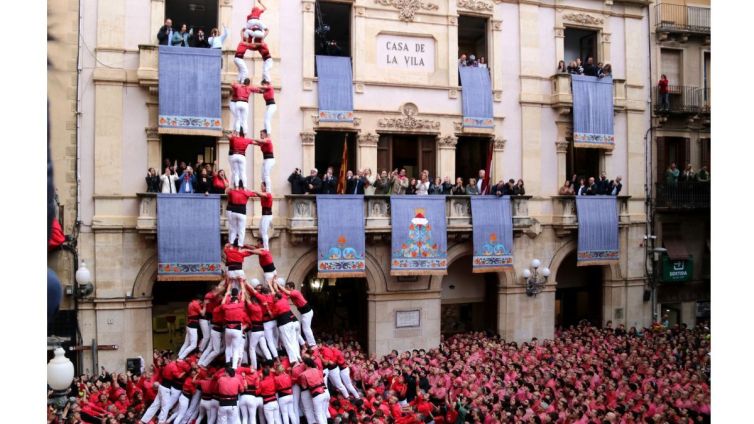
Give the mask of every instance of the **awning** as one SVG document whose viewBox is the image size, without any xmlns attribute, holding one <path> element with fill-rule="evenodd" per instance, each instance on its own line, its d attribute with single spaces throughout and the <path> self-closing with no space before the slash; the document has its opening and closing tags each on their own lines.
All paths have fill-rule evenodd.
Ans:
<svg viewBox="0 0 754 424">
<path fill-rule="evenodd" d="M 221 53 L 219 49 L 159 46 L 159 105 L 158 132 L 168 134 L 222 136 L 221 105 Z"/>
<path fill-rule="evenodd" d="M 493 114 L 491 82 L 488 68 L 480 67 L 459 67 L 462 88 L 463 126 L 467 128 L 494 128 Z"/>
<path fill-rule="evenodd" d="M 667 251 L 668 258 L 673 261 L 687 260 L 690 256 L 684 242 L 678 238 L 674 236 L 664 236 L 663 239 L 663 244 Z"/>
<path fill-rule="evenodd" d="M 353 122 L 353 97 L 351 61 L 350 57 L 342 57 L 317 55 L 316 60 L 318 83 L 319 122 L 336 122 L 349 123 Z"/>
</svg>

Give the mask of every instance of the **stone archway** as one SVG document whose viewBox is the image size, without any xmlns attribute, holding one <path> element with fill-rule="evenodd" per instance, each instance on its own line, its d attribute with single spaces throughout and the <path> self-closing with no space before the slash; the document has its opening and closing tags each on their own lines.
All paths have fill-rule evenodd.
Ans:
<svg viewBox="0 0 754 424">
<path fill-rule="evenodd" d="M 558 248 L 550 262 L 549 267 L 552 276 L 554 276 L 550 284 L 554 286 L 557 282 L 555 281 L 558 269 L 566 257 L 573 252 L 577 250 L 577 243 L 575 240 L 571 240 Z M 620 265 L 616 263 L 602 266 L 603 274 L 603 281 L 616 281 L 622 279 Z"/>
<path fill-rule="evenodd" d="M 315 248 L 310 250 L 299 258 L 293 265 L 288 273 L 286 281 L 290 281 L 296 284 L 299 288 L 313 268 L 317 267 L 317 249 Z M 372 294 L 378 292 L 379 287 L 385 287 L 387 281 L 381 267 L 374 256 L 366 251 L 366 277 L 368 294 Z"/>
<path fill-rule="evenodd" d="M 151 298 L 154 284 L 157 278 L 157 255 L 155 254 L 146 260 L 142 265 L 133 283 L 131 291 L 131 296 L 134 298 Z"/>
</svg>

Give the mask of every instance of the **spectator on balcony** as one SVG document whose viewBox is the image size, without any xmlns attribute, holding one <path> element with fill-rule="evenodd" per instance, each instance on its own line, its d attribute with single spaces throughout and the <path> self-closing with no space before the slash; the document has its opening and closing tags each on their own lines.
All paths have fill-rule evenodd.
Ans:
<svg viewBox="0 0 754 424">
<path fill-rule="evenodd" d="M 611 77 L 612 75 L 612 69 L 610 64 L 606 64 L 602 67 L 601 68 L 601 76 L 599 77 Z"/>
<path fill-rule="evenodd" d="M 337 190 L 338 178 L 333 175 L 333 167 L 327 167 L 326 174 L 322 178 L 322 183 L 321 194 L 337 194 Z"/>
<path fill-rule="evenodd" d="M 670 107 L 669 100 L 669 82 L 665 74 L 662 74 L 658 84 L 658 92 L 660 97 L 661 105 L 661 110 L 668 111 Z"/>
<path fill-rule="evenodd" d="M 466 187 L 466 193 L 464 194 L 471 195 L 480 195 L 479 190 L 477 184 L 477 182 L 475 178 L 469 178 L 469 183 Z"/>
<path fill-rule="evenodd" d="M 557 68 L 556 73 L 561 74 L 570 72 L 569 71 L 569 67 L 567 67 L 564 60 L 560 60 L 558 63 L 558 67 Z"/>
<path fill-rule="evenodd" d="M 209 44 L 211 48 L 222 49 L 224 42 L 228 35 L 228 31 L 227 27 L 223 24 L 223 31 L 221 35 L 218 28 L 212 28 L 211 35 L 208 39 Z"/>
<path fill-rule="evenodd" d="M 320 194 L 322 185 L 322 180 L 318 176 L 318 170 L 314 167 L 310 172 L 309 176 L 305 178 L 305 194 Z"/>
<path fill-rule="evenodd" d="M 147 193 L 156 193 L 160 192 L 160 176 L 157 175 L 154 168 L 149 168 L 147 175 L 145 178 L 147 186 Z"/>
<path fill-rule="evenodd" d="M 479 65 L 478 61 L 475 55 L 474 54 L 470 54 L 472 55 L 469 55 L 468 62 L 467 66 L 474 67 L 478 67 Z"/>
<path fill-rule="evenodd" d="M 452 195 L 463 195 L 467 194 L 463 182 L 463 178 L 459 177 L 457 177 L 455 185 L 453 185 L 450 191 L 451 196 Z"/>
<path fill-rule="evenodd" d="M 579 74 L 579 69 L 576 61 L 575 60 L 570 62 L 567 68 L 568 73 L 572 75 Z"/>
<path fill-rule="evenodd" d="M 349 170 L 346 176 L 346 194 L 364 194 L 365 182 L 362 175 L 361 171 L 358 171 L 358 175 L 354 175 L 353 171 Z"/>
<path fill-rule="evenodd" d="M 380 174 L 379 178 L 377 178 L 374 184 L 375 190 L 374 194 L 379 195 L 384 195 L 389 194 L 390 190 L 390 179 L 388 176 L 387 171 L 383 169 Z"/>
<path fill-rule="evenodd" d="M 588 182 L 588 183 L 585 194 L 588 195 L 597 195 L 602 193 L 599 190 L 599 188 L 596 183 L 594 177 L 589 177 Z"/>
<path fill-rule="evenodd" d="M 400 171 L 396 168 L 392 173 L 389 181 L 390 185 L 390 193 L 398 195 L 406 194 L 410 184 L 409 180 L 406 176 L 406 172 L 405 168 L 401 168 Z"/>
<path fill-rule="evenodd" d="M 198 29 L 196 35 L 191 35 L 189 39 L 189 43 L 191 47 L 198 48 L 209 48 L 210 45 L 206 36 L 203 29 Z"/>
<path fill-rule="evenodd" d="M 610 189 L 609 194 L 613 196 L 618 196 L 622 188 L 622 177 L 617 175 L 616 179 L 610 182 Z"/>
<path fill-rule="evenodd" d="M 486 61 L 485 57 L 480 57 L 479 59 L 478 66 L 481 68 L 488 68 L 488 65 Z"/>
<path fill-rule="evenodd" d="M 586 185 L 585 180 L 584 178 L 580 178 L 579 181 L 579 186 L 577 190 L 576 191 L 576 195 L 586 195 L 587 193 L 588 186 Z"/>
<path fill-rule="evenodd" d="M 177 193 L 177 188 L 176 184 L 179 179 L 175 173 L 171 171 L 171 167 L 169 166 L 164 169 L 164 174 L 160 176 L 160 193 Z"/>
<path fill-rule="evenodd" d="M 186 23 L 182 24 L 179 32 L 174 32 L 171 39 L 171 46 L 189 47 L 189 39 L 190 35 Z"/>
<path fill-rule="evenodd" d="M 560 187 L 558 193 L 560 195 L 574 195 L 574 190 L 572 186 L 571 181 L 567 179 L 566 181 L 565 179 L 563 186 Z"/>
<path fill-rule="evenodd" d="M 481 168 L 478 172 L 478 178 L 476 182 L 477 192 L 477 194 L 485 195 L 488 191 L 488 182 L 484 181 L 486 180 L 486 170 Z"/>
<path fill-rule="evenodd" d="M 601 174 L 599 181 L 596 182 L 595 193 L 601 195 L 609 194 L 610 188 L 610 181 L 606 177 L 606 173 L 603 171 Z"/>
<path fill-rule="evenodd" d="M 194 188 L 196 193 L 203 193 L 206 195 L 208 195 L 212 189 L 212 177 L 209 176 L 206 168 L 202 167 L 196 179 L 195 186 Z"/>
<path fill-rule="evenodd" d="M 364 195 L 374 195 L 376 192 L 376 187 L 375 185 L 377 177 L 373 175 L 371 168 L 365 168 L 363 172 L 363 177 L 365 182 Z"/>
<path fill-rule="evenodd" d="M 518 195 L 516 196 L 522 195 L 520 196 L 525 195 L 524 181 L 520 178 L 515 184 L 513 187 L 513 195 Z"/>
<path fill-rule="evenodd" d="M 291 186 L 291 194 L 306 194 L 306 184 L 305 179 L 302 175 L 301 169 L 295 168 L 294 172 L 288 177 L 288 181 Z"/>
<path fill-rule="evenodd" d="M 501 179 L 496 184 L 491 187 L 490 188 L 489 193 L 490 195 L 494 195 L 500 197 L 509 194 L 507 185 L 508 186 L 507 182 L 504 181 L 506 180 Z"/>
<path fill-rule="evenodd" d="M 220 169 L 212 178 L 212 184 L 211 193 L 218 194 L 224 194 L 229 186 L 229 181 L 225 174 L 224 170 Z"/>
<path fill-rule="evenodd" d="M 665 179 L 666 183 L 672 185 L 676 184 L 678 180 L 680 175 L 680 171 L 677 168 L 675 163 L 674 162 L 670 164 L 670 165 L 666 170 L 665 175 Z"/>
<path fill-rule="evenodd" d="M 693 168 L 692 164 L 688 163 L 686 167 L 681 175 L 680 174 L 679 180 L 682 181 L 687 182 L 691 182 L 696 181 L 696 172 Z"/>
<path fill-rule="evenodd" d="M 710 181 L 710 174 L 708 171 L 706 166 L 702 166 L 700 170 L 696 175 L 697 181 L 706 183 Z"/>
<path fill-rule="evenodd" d="M 172 28 L 172 20 L 168 18 L 165 21 L 163 26 L 159 30 L 157 36 L 159 45 L 169 45 L 172 38 L 174 32 Z"/>
<path fill-rule="evenodd" d="M 427 171 L 422 171 L 420 175 L 420 179 L 413 184 L 415 188 L 415 195 L 428 195 L 430 191 L 430 188 L 432 184 L 429 179 Z M 437 182 L 440 182 L 440 187 L 441 185 L 439 177 Z M 416 180 L 412 180 L 412 182 Z"/>
<path fill-rule="evenodd" d="M 468 60 L 466 54 L 461 54 L 458 61 L 458 66 L 461 67 L 466 67 L 468 64 Z"/>
<path fill-rule="evenodd" d="M 446 195 L 450 195 L 453 187 L 453 184 L 448 176 L 445 176 L 443 180 L 442 186 L 443 188 L 443 194 Z"/>
<path fill-rule="evenodd" d="M 442 195 L 443 193 L 443 187 L 442 180 L 440 177 L 436 177 L 433 183 L 431 183 L 428 190 L 428 194 L 433 195 Z"/>
<path fill-rule="evenodd" d="M 178 193 L 193 193 L 195 192 L 194 188 L 196 184 L 196 177 L 193 173 L 193 168 L 189 166 L 183 173 L 178 176 L 178 180 L 179 184 Z"/>
<path fill-rule="evenodd" d="M 417 193 L 417 182 L 416 178 L 411 178 L 405 192 L 406 195 L 416 195 Z"/>
<path fill-rule="evenodd" d="M 583 74 L 589 76 L 597 77 L 599 72 L 599 68 L 594 64 L 594 60 L 591 56 L 587 58 L 587 62 L 583 68 Z"/>
</svg>

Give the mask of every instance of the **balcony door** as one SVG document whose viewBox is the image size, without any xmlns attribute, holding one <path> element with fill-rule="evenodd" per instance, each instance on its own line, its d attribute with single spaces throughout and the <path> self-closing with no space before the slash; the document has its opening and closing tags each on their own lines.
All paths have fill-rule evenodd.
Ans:
<svg viewBox="0 0 754 424">
<path fill-rule="evenodd" d="M 671 163 L 675 163 L 677 168 L 682 172 L 686 165 L 690 160 L 690 139 L 681 137 L 657 137 L 657 182 L 664 182 L 664 172 Z"/>
<path fill-rule="evenodd" d="M 185 0 L 165 0 L 165 18 L 172 19 L 174 30 L 179 30 L 184 23 L 189 29 L 194 28 L 195 32 L 199 29 L 203 29 L 207 37 L 213 28 L 218 27 L 218 0 L 191 0 L 190 2 Z"/>
<path fill-rule="evenodd" d="M 406 175 L 410 178 L 414 178 L 418 177 L 420 172 L 425 169 L 429 171 L 430 178 L 434 178 L 436 175 L 436 141 L 434 136 L 416 135 L 381 134 L 378 145 L 378 168 L 380 171 L 384 169 L 390 172 L 395 169 L 406 168 Z"/>
</svg>

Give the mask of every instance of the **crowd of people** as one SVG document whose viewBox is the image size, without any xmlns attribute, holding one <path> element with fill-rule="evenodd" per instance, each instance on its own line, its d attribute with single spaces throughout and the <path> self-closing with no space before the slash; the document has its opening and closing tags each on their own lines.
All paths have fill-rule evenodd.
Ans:
<svg viewBox="0 0 754 424">
<path fill-rule="evenodd" d="M 477 58 L 475 54 L 471 54 L 467 56 L 466 54 L 461 54 L 458 61 L 458 67 L 478 67 L 487 68 L 488 66 L 487 62 L 484 56 Z"/>
<path fill-rule="evenodd" d="M 382 195 L 471 195 L 487 194 L 501 196 L 506 195 L 526 195 L 524 181 L 511 179 L 507 181 L 501 179 L 498 183 L 490 186 L 484 169 L 478 171 L 478 178 L 469 178 L 467 184 L 463 177 L 456 177 L 453 182 L 448 176 L 430 178 L 428 170 L 421 170 L 419 177 L 408 178 L 406 168 L 396 168 L 390 173 L 385 169 L 381 170 L 379 174 L 373 174 L 369 167 L 355 172 L 348 170 L 345 175 L 344 181 L 339 182 L 339 177 L 334 174 L 333 167 L 328 167 L 325 173 L 320 177 L 317 168 L 311 170 L 309 176 L 304 177 L 301 169 L 295 168 L 293 173 L 288 178 L 292 194 L 349 194 Z"/>
<path fill-rule="evenodd" d="M 679 182 L 686 183 L 692 183 L 696 182 L 701 183 L 710 183 L 710 174 L 706 166 L 702 166 L 698 171 L 694 170 L 692 164 L 688 163 L 683 171 L 676 167 L 676 163 L 672 162 L 666 169 L 664 179 L 665 177 L 665 183 L 669 185 L 674 185 Z"/>
<path fill-rule="evenodd" d="M 258 369 L 244 363 L 235 369 L 223 364 L 197 365 L 195 354 L 178 360 L 169 352 L 155 352 L 151 369 L 141 374 L 103 373 L 77 377 L 71 386 L 74 399 L 59 418 L 50 410 L 49 423 L 250 422 L 289 423 L 555 423 L 559 424 L 646 423 L 707 423 L 710 416 L 710 328 L 700 324 L 693 328 L 656 324 L 647 329 L 613 327 L 609 321 L 603 329 L 585 323 L 557 331 L 555 339 L 516 344 L 486 333 L 462 333 L 442 339 L 439 347 L 402 352 L 394 351 L 380 358 L 366 354 L 350 335 L 326 336 L 315 345 L 301 344 L 301 360 L 293 363 L 282 348 L 277 359 L 263 362 Z M 157 413 L 154 402 L 177 393 L 176 408 Z"/>
<path fill-rule="evenodd" d="M 583 75 L 592 76 L 600 78 L 612 76 L 612 68 L 610 64 L 604 64 L 601 62 L 594 63 L 594 58 L 590 56 L 587 59 L 585 64 L 583 64 L 581 58 L 576 58 L 566 65 L 565 61 L 561 60 L 559 61 L 557 71 L 559 73 L 565 73 L 573 75 Z"/>
<path fill-rule="evenodd" d="M 605 195 L 618 196 L 622 189 L 622 177 L 618 176 L 613 180 L 607 179 L 605 172 L 602 172 L 598 181 L 593 177 L 581 177 L 576 174 L 572 175 L 571 179 L 566 179 L 558 191 L 558 195 Z"/>
</svg>

